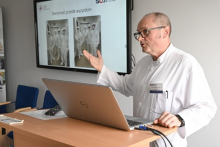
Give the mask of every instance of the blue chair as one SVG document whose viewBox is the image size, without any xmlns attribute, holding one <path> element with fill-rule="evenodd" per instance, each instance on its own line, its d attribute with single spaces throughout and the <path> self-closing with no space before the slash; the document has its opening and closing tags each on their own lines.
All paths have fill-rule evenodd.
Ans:
<svg viewBox="0 0 220 147">
<path fill-rule="evenodd" d="M 40 109 L 47 109 L 52 108 L 57 105 L 58 105 L 57 101 L 55 100 L 53 96 L 49 90 L 48 89 L 45 93 L 43 105 L 44 106 Z"/>
<path fill-rule="evenodd" d="M 17 90 L 16 98 L 15 102 L 5 103 L 5 104 L 0 106 L 1 107 L 7 104 L 15 103 L 15 111 L 13 112 L 18 112 L 34 108 L 36 108 L 38 95 L 39 91 L 39 89 L 35 87 L 33 87 L 22 85 L 18 85 Z M 8 113 L 7 111 L 6 113 Z"/>
<path fill-rule="evenodd" d="M 13 112 L 19 112 L 27 110 L 32 110 L 30 109 L 36 108 L 38 95 L 39 91 L 39 89 L 35 87 L 33 87 L 22 85 L 18 85 L 17 90 L 16 101 L 12 103 L 15 103 L 15 111 Z M 12 139 L 13 139 L 13 132 L 11 132 L 13 131 L 9 132 L 8 137 Z"/>
<path fill-rule="evenodd" d="M 15 103 L 15 107 L 16 111 L 18 109 L 27 107 L 36 108 L 38 95 L 39 91 L 39 89 L 35 87 L 26 86 L 22 85 L 18 85 L 16 99 Z"/>
<path fill-rule="evenodd" d="M 48 89 L 45 93 L 44 98 L 43 107 L 40 109 L 48 109 L 52 108 L 57 105 L 58 105 L 57 101 L 55 100 L 53 96 L 49 90 Z M 8 137 L 12 139 L 13 139 L 13 131 L 9 132 Z M 12 144 L 11 146 L 13 146 Z M 13 142 L 12 143 L 13 145 Z"/>
</svg>

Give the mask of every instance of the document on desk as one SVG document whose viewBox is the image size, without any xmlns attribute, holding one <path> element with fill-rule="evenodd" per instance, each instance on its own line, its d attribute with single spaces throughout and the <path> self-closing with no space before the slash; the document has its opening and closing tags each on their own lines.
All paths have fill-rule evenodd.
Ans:
<svg viewBox="0 0 220 147">
<path fill-rule="evenodd" d="M 47 120 L 54 119 L 67 117 L 64 113 L 63 111 L 59 111 L 58 114 L 57 112 L 55 116 L 45 115 L 45 112 L 49 110 L 47 109 L 45 110 L 40 110 L 34 111 L 20 112 L 20 113 L 33 117 L 44 120 Z"/>
<path fill-rule="evenodd" d="M 3 122 L 8 124 L 12 124 L 23 123 L 24 120 L 20 120 L 15 118 L 7 117 L 9 116 L 0 115 L 0 122 Z"/>
</svg>

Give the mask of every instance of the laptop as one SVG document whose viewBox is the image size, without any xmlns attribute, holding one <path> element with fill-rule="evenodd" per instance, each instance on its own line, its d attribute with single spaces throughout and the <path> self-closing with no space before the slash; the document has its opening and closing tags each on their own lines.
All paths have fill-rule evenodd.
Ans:
<svg viewBox="0 0 220 147">
<path fill-rule="evenodd" d="M 42 78 L 43 81 L 54 97 L 58 103 L 65 114 L 69 117 L 106 126 L 115 128 L 123 130 L 132 130 L 136 127 L 142 125 L 149 125 L 154 122 L 146 120 L 146 119 L 123 115 L 122 111 L 115 97 L 111 87 L 99 85 L 83 83 L 73 82 Z"/>
</svg>

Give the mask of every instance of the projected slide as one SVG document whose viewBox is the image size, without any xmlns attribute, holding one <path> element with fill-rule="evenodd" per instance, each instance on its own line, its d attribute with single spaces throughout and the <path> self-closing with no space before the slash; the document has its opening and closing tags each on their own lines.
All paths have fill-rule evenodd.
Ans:
<svg viewBox="0 0 220 147">
<path fill-rule="evenodd" d="M 37 24 L 38 46 L 38 65 L 49 66 L 68 68 L 83 69 L 95 70 L 90 64 L 84 56 L 82 52 L 86 50 L 94 56 L 97 56 L 96 50 L 100 50 L 104 60 L 105 65 L 111 69 L 118 72 L 127 72 L 127 32 L 126 9 L 126 0 L 120 0 L 102 1 L 104 2 L 87 0 L 80 1 L 76 0 L 55 0 L 53 1 L 44 1 L 37 3 L 36 8 L 37 19 L 36 20 Z"/>
</svg>

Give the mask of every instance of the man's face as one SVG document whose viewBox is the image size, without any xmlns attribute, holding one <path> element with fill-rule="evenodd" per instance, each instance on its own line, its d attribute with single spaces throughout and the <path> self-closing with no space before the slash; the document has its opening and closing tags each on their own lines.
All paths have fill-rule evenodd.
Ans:
<svg viewBox="0 0 220 147">
<path fill-rule="evenodd" d="M 152 30 L 148 32 L 148 36 L 144 38 L 141 35 L 138 39 L 138 41 L 139 41 L 142 48 L 142 52 L 147 53 L 151 55 L 153 55 L 159 50 L 157 50 L 160 43 L 161 35 L 160 29 L 154 29 L 156 30 Z M 153 20 L 154 17 L 152 16 L 146 16 L 148 17 L 144 17 L 139 23 L 137 27 L 137 31 L 140 32 L 144 30 L 146 30 L 152 28 L 158 27 L 158 24 L 154 23 Z"/>
</svg>

